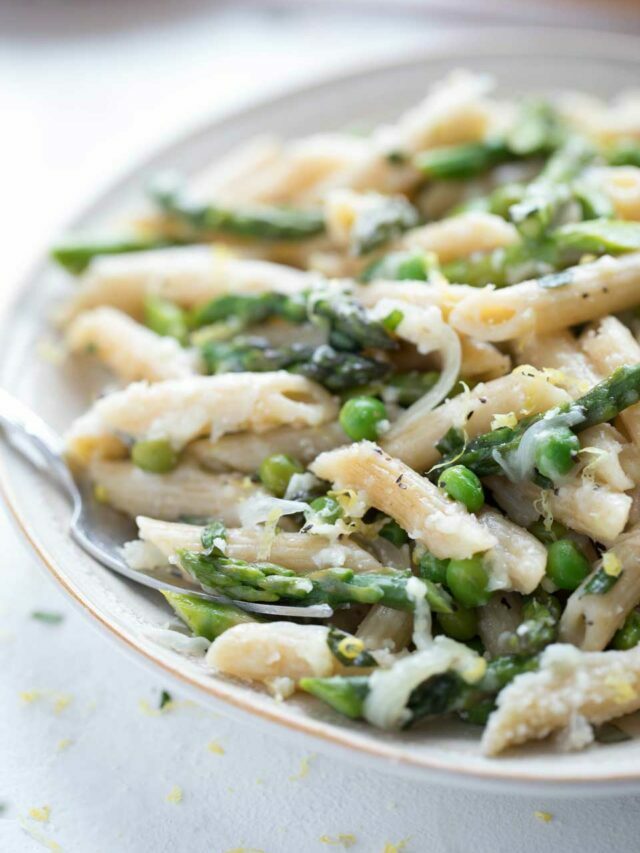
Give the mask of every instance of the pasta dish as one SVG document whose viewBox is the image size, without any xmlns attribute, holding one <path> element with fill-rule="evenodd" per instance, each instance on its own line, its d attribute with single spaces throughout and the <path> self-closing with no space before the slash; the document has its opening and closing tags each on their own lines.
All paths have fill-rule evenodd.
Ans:
<svg viewBox="0 0 640 853">
<path fill-rule="evenodd" d="M 105 391 L 71 426 L 65 439 L 69 463 L 91 482 L 95 498 L 136 519 L 138 538 L 123 547 L 127 563 L 140 571 L 186 577 L 222 601 L 166 591 L 167 603 L 183 623 L 180 649 L 202 653 L 210 672 L 262 685 L 281 701 L 298 691 L 350 718 L 384 729 L 402 729 L 449 714 L 482 728 L 482 750 L 489 755 L 552 733 L 564 750 L 628 736 L 613 720 L 640 707 L 640 94 L 623 94 L 609 104 L 577 93 L 503 100 L 488 77 L 460 71 L 433 87 L 416 107 L 368 133 L 328 132 L 294 140 L 256 138 L 193 179 L 159 175 L 125 233 L 69 239 L 51 252 L 71 282 L 58 318 L 68 359 L 107 368 Z M 243 602 L 331 606 L 334 615 L 326 620 L 261 618 L 243 608 Z"/>
</svg>

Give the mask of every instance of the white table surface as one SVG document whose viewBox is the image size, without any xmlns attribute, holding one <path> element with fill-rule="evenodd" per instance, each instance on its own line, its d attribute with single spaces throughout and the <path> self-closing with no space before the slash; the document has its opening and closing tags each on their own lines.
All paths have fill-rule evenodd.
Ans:
<svg viewBox="0 0 640 853">
<path fill-rule="evenodd" d="M 117 853 L 227 853 L 238 848 L 276 853 L 341 850 L 338 835 L 352 836 L 356 853 L 382 853 L 386 845 L 405 842 L 404 853 L 503 853 L 549 850 L 620 853 L 637 850 L 640 822 L 639 798 L 575 800 L 546 796 L 510 796 L 417 783 L 319 754 L 316 743 L 290 745 L 279 729 L 257 729 L 185 701 L 159 675 L 142 668 L 94 630 L 45 575 L 4 517 L 0 517 L 0 849 L 5 853 L 38 850 Z M 0 285 L 5 295 L 38 246 L 44 245 L 78 204 L 153 145 L 225 109 L 324 73 L 427 45 L 444 36 L 428 18 L 364 14 L 359 10 L 283 13 L 184 0 L 180 3 L 5 0 L 0 9 L 0 169 L 3 276 Z M 65 617 L 59 625 L 47 625 L 31 618 L 33 610 L 57 611 Z M 160 714 L 155 711 L 161 691 L 169 686 L 177 706 Z M 182 792 L 182 802 L 166 800 L 176 785 Z M 547 812 L 554 817 L 546 823 L 535 812 Z M 221 755 L 208 748 L 212 741 L 224 750 Z"/>
</svg>

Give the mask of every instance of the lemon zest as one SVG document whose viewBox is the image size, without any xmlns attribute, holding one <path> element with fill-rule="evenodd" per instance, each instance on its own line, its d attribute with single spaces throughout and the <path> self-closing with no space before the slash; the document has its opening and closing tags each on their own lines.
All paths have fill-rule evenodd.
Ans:
<svg viewBox="0 0 640 853">
<path fill-rule="evenodd" d="M 501 428 L 506 427 L 513 429 L 517 425 L 518 421 L 516 414 L 513 411 L 505 414 L 497 414 L 492 418 L 491 425 L 491 431 Z"/>
<path fill-rule="evenodd" d="M 225 755 L 225 750 L 217 741 L 213 740 L 208 743 L 207 747 L 208 751 L 213 754 L 220 755 Z"/>
<path fill-rule="evenodd" d="M 612 550 L 604 553 L 602 559 L 602 566 L 604 573 L 611 577 L 618 577 L 622 571 L 622 563 Z"/>
<path fill-rule="evenodd" d="M 311 754 L 302 758 L 299 772 L 290 776 L 289 779 L 291 781 L 296 781 L 304 779 L 308 775 L 310 768 L 310 763 L 316 758 L 315 754 Z"/>
<path fill-rule="evenodd" d="M 178 785 L 174 785 L 167 796 L 166 801 L 171 803 L 178 804 L 182 802 L 183 798 L 183 793 L 182 789 Z"/>
<path fill-rule="evenodd" d="M 51 812 L 51 807 L 47 805 L 40 807 L 34 807 L 30 808 L 28 813 L 30 818 L 37 821 L 42 823 L 46 823 L 49 821 Z"/>
<path fill-rule="evenodd" d="M 551 813 L 544 811 L 535 811 L 534 816 L 539 820 L 545 823 L 549 823 L 553 820 L 553 816 Z"/>
</svg>

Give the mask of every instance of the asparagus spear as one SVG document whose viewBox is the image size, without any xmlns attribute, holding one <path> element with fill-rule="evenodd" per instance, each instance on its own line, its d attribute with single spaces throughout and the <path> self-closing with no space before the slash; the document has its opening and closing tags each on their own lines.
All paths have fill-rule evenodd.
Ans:
<svg viewBox="0 0 640 853">
<path fill-rule="evenodd" d="M 93 258 L 103 255 L 131 253 L 167 247 L 182 244 L 182 240 L 171 240 L 154 237 L 139 237 L 131 236 L 105 239 L 83 240 L 82 238 L 72 239 L 54 246 L 50 253 L 52 258 L 71 273 L 80 274 L 85 270 Z"/>
<path fill-rule="evenodd" d="M 533 156 L 553 150 L 559 143 L 561 136 L 561 130 L 557 116 L 548 103 L 539 101 L 529 101 L 524 104 L 513 126 L 504 138 L 491 138 L 483 141 L 443 147 L 430 150 L 418 155 L 415 165 L 428 177 L 434 179 L 466 179 L 474 177 L 503 162 Z"/>
<path fill-rule="evenodd" d="M 242 327 L 253 325 L 275 317 L 281 318 L 293 323 L 301 323 L 307 320 L 306 295 L 290 296 L 274 292 L 258 294 L 227 294 L 216 298 L 193 311 L 190 320 L 190 325 L 195 328 L 232 319 L 237 320 Z"/>
<path fill-rule="evenodd" d="M 206 342 L 201 345 L 200 351 L 208 371 L 212 373 L 239 372 L 263 372 L 285 369 L 313 380 L 336 392 L 367 384 L 383 378 L 389 373 L 390 366 L 382 361 L 348 352 L 339 352 L 327 344 L 317 347 L 296 343 L 283 347 L 273 347 L 261 338 L 241 338 L 230 342 Z"/>
<path fill-rule="evenodd" d="M 324 220 L 321 212 L 314 210 L 298 210 L 289 208 L 264 206 L 239 209 L 229 209 L 213 205 L 197 203 L 188 199 L 174 179 L 165 177 L 157 181 L 150 190 L 150 196 L 162 212 L 182 226 L 192 238 L 205 238 L 215 233 L 267 240 L 298 240 L 310 238 L 324 231 Z"/>
<path fill-rule="evenodd" d="M 311 320 L 328 328 L 328 343 L 337 350 L 354 351 L 369 348 L 390 350 L 397 347 L 397 343 L 389 334 L 383 323 L 369 318 L 366 311 L 359 303 L 343 294 L 312 294 L 308 298 L 308 315 Z"/>
<path fill-rule="evenodd" d="M 225 631 L 236 625 L 251 622 L 261 621 L 256 617 L 230 604 L 215 602 L 200 598 L 194 595 L 175 593 L 163 589 L 162 594 L 177 614 L 191 630 L 195 636 L 200 636 L 212 641 Z"/>
<path fill-rule="evenodd" d="M 558 633 L 558 625 L 561 609 L 557 600 L 551 595 L 540 592 L 529 597 L 523 604 L 523 622 L 510 634 L 501 638 L 502 647 L 511 654 L 526 655 L 532 655 L 538 653 L 546 646 L 556 641 Z"/>
<path fill-rule="evenodd" d="M 412 691 L 405 707 L 410 715 L 405 727 L 411 726 L 419 720 L 438 716 L 457 711 L 467 715 L 474 707 L 494 698 L 506 684 L 522 673 L 534 670 L 537 666 L 537 659 L 533 657 L 504 656 L 496 658 L 488 663 L 487 670 L 480 682 L 469 686 L 457 673 L 448 671 L 430 677 Z M 302 678 L 298 684 L 301 689 L 323 700 L 337 711 L 353 719 L 364 718 L 364 703 L 369 691 L 369 676 L 336 676 L 328 678 Z"/>
<path fill-rule="evenodd" d="M 546 430 L 540 430 L 534 443 L 535 457 L 527 460 L 527 467 L 521 480 L 530 477 L 539 482 L 542 473 L 542 485 L 549 486 L 549 469 L 540 471 L 541 461 L 546 458 L 546 452 L 559 439 L 561 445 L 573 455 L 575 451 L 570 435 L 572 431 L 579 432 L 595 425 L 610 421 L 626 408 L 637 403 L 640 398 L 640 365 L 619 367 L 606 379 L 596 385 L 582 397 L 547 412 L 523 419 L 514 428 L 502 427 L 476 437 L 465 446 L 462 438 L 449 432 L 437 446 L 445 454 L 443 461 L 432 470 L 431 477 L 436 479 L 443 469 L 455 464 L 466 466 L 479 476 L 503 473 L 508 469 L 524 438 L 532 427 L 544 420 L 549 424 Z M 571 466 L 562 472 L 568 473 Z M 538 471 L 533 466 L 534 461 Z"/>
<path fill-rule="evenodd" d="M 379 603 L 394 609 L 413 611 L 416 600 L 406 592 L 410 573 L 391 569 L 375 573 L 357 574 L 347 568 L 333 568 L 321 570 L 302 576 L 280 566 L 266 562 L 252 563 L 215 554 L 209 555 L 183 549 L 177 552 L 181 565 L 206 589 L 214 590 L 237 600 L 294 603 L 302 606 L 326 602 L 334 607 L 351 603 L 370 604 Z M 427 588 L 426 599 L 435 612 L 452 612 L 449 594 L 432 583 Z"/>
<path fill-rule="evenodd" d="M 640 250 L 640 223 L 636 222 L 602 218 L 564 225 L 556 230 L 553 236 L 556 246 L 561 250 L 578 255 L 583 253 L 604 254 L 618 254 Z"/>
<path fill-rule="evenodd" d="M 144 324 L 158 334 L 173 337 L 182 343 L 186 343 L 188 332 L 188 325 L 186 313 L 174 303 L 156 296 L 147 296 L 144 305 Z"/>
<path fill-rule="evenodd" d="M 419 216 L 415 207 L 403 197 L 394 197 L 380 196 L 376 203 L 357 214 L 350 234 L 350 248 L 353 254 L 360 256 L 368 253 L 380 246 L 398 237 L 405 231 L 416 226 L 419 221 Z"/>
<path fill-rule="evenodd" d="M 530 242 L 516 243 L 503 248 L 498 248 L 490 252 L 476 254 L 449 262 L 443 268 L 443 274 L 451 283 L 462 283 L 480 287 L 489 284 L 503 287 L 531 278 L 537 278 L 554 270 L 560 264 L 556 249 L 552 241 L 547 240 L 534 243 Z"/>
<path fill-rule="evenodd" d="M 436 253 L 419 250 L 403 250 L 386 254 L 380 259 L 367 266 L 360 276 L 360 281 L 369 282 L 377 279 L 390 280 L 402 280 L 427 281 L 431 272 L 439 267 Z"/>
<path fill-rule="evenodd" d="M 536 240 L 541 238 L 553 225 L 564 206 L 571 198 L 571 184 L 590 163 L 595 159 L 596 153 L 592 146 L 580 137 L 572 137 L 552 155 L 538 177 L 527 186 L 521 200 L 512 206 L 509 211 L 510 216 L 524 238 Z"/>
<path fill-rule="evenodd" d="M 606 158 L 609 164 L 613 166 L 633 166 L 640 167 L 640 145 L 637 140 L 630 139 L 624 140 L 614 145 L 606 154 Z"/>
</svg>

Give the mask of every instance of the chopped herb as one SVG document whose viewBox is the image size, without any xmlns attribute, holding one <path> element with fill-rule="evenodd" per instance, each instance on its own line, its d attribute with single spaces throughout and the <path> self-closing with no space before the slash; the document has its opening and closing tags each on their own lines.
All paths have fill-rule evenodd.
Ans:
<svg viewBox="0 0 640 853">
<path fill-rule="evenodd" d="M 164 690 L 161 693 L 158 708 L 162 709 L 172 701 L 172 696 L 168 691 Z"/>
<path fill-rule="evenodd" d="M 204 555 L 223 555 L 223 551 L 220 546 L 220 542 L 225 543 L 227 535 L 226 528 L 223 522 L 216 520 L 206 526 L 201 535 L 201 541 Z"/>
<path fill-rule="evenodd" d="M 64 615 L 58 612 L 44 611 L 34 611 L 30 614 L 32 618 L 41 622 L 49 624 L 60 624 L 64 619 Z"/>
</svg>

